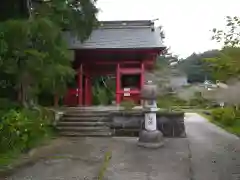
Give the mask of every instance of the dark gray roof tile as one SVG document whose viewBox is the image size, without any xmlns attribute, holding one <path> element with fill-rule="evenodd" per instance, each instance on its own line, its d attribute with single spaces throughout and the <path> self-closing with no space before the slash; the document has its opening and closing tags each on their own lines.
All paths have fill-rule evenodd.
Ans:
<svg viewBox="0 0 240 180">
<path fill-rule="evenodd" d="M 160 33 L 159 29 L 154 27 L 151 21 L 111 21 L 107 22 L 100 22 L 100 27 L 92 32 L 91 36 L 84 42 L 82 43 L 75 37 L 74 37 L 69 33 L 65 33 L 66 38 L 71 49 L 93 49 L 97 48 L 101 49 L 101 48 L 105 49 L 114 48 L 163 48 L 164 46 L 160 37 Z M 152 27 L 154 30 L 153 32 Z"/>
</svg>

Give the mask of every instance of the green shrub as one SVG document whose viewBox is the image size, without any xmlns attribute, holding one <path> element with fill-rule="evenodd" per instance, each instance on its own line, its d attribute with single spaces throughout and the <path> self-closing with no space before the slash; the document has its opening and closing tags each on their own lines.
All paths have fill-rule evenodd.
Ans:
<svg viewBox="0 0 240 180">
<path fill-rule="evenodd" d="M 227 126 L 231 126 L 235 124 L 236 120 L 236 116 L 235 112 L 233 108 L 225 108 L 225 110 L 223 114 L 222 115 L 222 119 L 221 119 L 223 124 Z"/>
<path fill-rule="evenodd" d="M 134 101 L 130 100 L 125 100 L 121 102 L 120 106 L 121 106 L 126 110 L 131 110 L 135 105 Z"/>
<path fill-rule="evenodd" d="M 222 118 L 222 114 L 224 113 L 224 109 L 222 108 L 217 108 L 213 110 L 212 111 L 211 116 L 212 114 L 212 119 L 216 121 L 220 121 Z"/>
<path fill-rule="evenodd" d="M 19 105 L 19 104 L 16 103 L 16 102 L 9 100 L 11 99 L 5 98 L 0 98 L 0 110 L 5 111 L 11 109 L 15 108 L 14 109 L 21 107 Z"/>
<path fill-rule="evenodd" d="M 188 103 L 186 101 L 181 99 L 174 95 L 166 95 L 164 96 L 159 96 L 157 100 L 157 106 L 160 108 L 170 108 L 174 106 L 180 106 L 178 107 L 184 106 Z"/>
<path fill-rule="evenodd" d="M 210 102 L 210 101 L 206 99 L 202 96 L 201 92 L 195 92 L 194 95 L 194 97 L 189 100 L 188 105 L 190 106 L 194 106 L 200 108 L 205 108 L 209 106 Z"/>
<path fill-rule="evenodd" d="M 101 105 L 107 105 L 109 101 L 109 97 L 107 93 L 106 89 L 102 89 L 104 88 L 100 89 L 99 88 L 98 95 L 99 101 Z"/>
<path fill-rule="evenodd" d="M 105 105 L 109 104 L 109 102 L 111 98 L 111 97 L 108 92 L 107 89 L 104 88 L 97 85 L 93 87 L 93 104 L 96 105 Z"/>
<path fill-rule="evenodd" d="M 212 111 L 212 116 L 213 120 L 214 120 L 226 126 L 230 126 L 234 125 L 237 119 L 236 113 L 234 109 L 232 108 L 218 108 Z"/>
<path fill-rule="evenodd" d="M 1 118 L 0 129 L 0 153 L 4 153 L 10 150 L 14 150 L 25 151 L 36 145 L 39 141 L 41 139 L 49 135 L 50 131 L 50 120 L 49 122 L 50 115 L 45 113 L 41 109 L 37 110 L 30 110 L 25 109 L 21 110 L 10 110 L 4 114 Z"/>
</svg>

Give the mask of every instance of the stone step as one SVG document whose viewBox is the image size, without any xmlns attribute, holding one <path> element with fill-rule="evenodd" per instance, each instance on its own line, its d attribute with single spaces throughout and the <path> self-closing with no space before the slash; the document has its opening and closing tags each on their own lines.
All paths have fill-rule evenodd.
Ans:
<svg viewBox="0 0 240 180">
<path fill-rule="evenodd" d="M 63 116 L 61 121 L 67 122 L 65 121 L 78 122 L 80 121 L 85 122 L 107 122 L 109 121 L 109 117 L 97 117 L 93 116 L 95 117 L 92 117 L 88 116 L 90 117 L 84 116 Z"/>
<path fill-rule="evenodd" d="M 82 126 L 58 126 L 57 124 L 57 129 L 60 131 L 66 131 L 77 132 L 92 131 L 105 131 L 110 130 L 110 128 L 106 126 L 89 126 L 91 127 L 85 126 L 86 127 Z"/>
<path fill-rule="evenodd" d="M 57 126 L 67 126 L 65 127 L 70 126 L 85 126 L 83 127 L 88 126 L 94 127 L 97 126 L 108 126 L 109 124 L 110 123 L 104 122 L 91 122 L 87 121 L 89 122 L 85 121 L 87 122 L 80 121 L 74 122 L 68 121 L 70 122 L 65 121 L 61 121 L 59 122 L 58 122 Z"/>
<path fill-rule="evenodd" d="M 91 111 L 68 111 L 64 113 L 64 116 L 86 116 L 97 117 L 102 116 L 100 117 L 109 116 L 110 114 L 110 112 L 101 112 L 93 111 L 95 112 Z"/>
<path fill-rule="evenodd" d="M 65 114 L 61 117 L 64 117 L 69 118 L 67 117 L 71 118 L 73 117 L 86 118 L 107 118 L 111 117 L 108 115 L 104 116 L 98 115 L 89 115 L 75 114 Z"/>
<path fill-rule="evenodd" d="M 78 132 L 66 131 L 64 132 L 63 132 L 58 133 L 62 136 L 77 137 L 99 137 L 108 136 L 112 136 L 112 133 L 110 131 L 106 131 L 90 132 Z"/>
</svg>

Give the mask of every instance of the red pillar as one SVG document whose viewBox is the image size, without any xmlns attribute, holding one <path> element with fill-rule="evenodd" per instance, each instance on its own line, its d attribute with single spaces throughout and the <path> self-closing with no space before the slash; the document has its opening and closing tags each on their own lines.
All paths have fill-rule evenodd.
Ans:
<svg viewBox="0 0 240 180">
<path fill-rule="evenodd" d="M 88 72 L 86 72 L 85 75 L 85 104 L 86 106 L 90 106 L 91 104 L 92 93 L 92 89 L 91 80 Z"/>
<path fill-rule="evenodd" d="M 83 83 L 82 85 L 83 73 L 83 69 L 81 64 L 78 71 L 78 93 L 77 91 L 78 95 L 78 106 L 81 106 L 82 104 L 82 94 L 83 90 L 82 92 L 83 88 L 82 87 Z"/>
<path fill-rule="evenodd" d="M 144 62 L 141 62 L 141 68 L 140 81 L 140 93 L 144 85 L 145 79 L 144 75 L 145 69 L 145 67 Z M 143 102 L 140 100 L 140 104 L 143 105 Z M 140 96 L 138 97 L 140 98 Z"/>
<path fill-rule="evenodd" d="M 141 68 L 140 81 L 140 90 L 141 90 L 144 84 L 145 78 L 144 77 L 145 67 L 144 62 L 141 62 Z"/>
<path fill-rule="evenodd" d="M 119 105 L 121 100 L 121 93 L 120 95 L 121 84 L 120 79 L 121 81 L 120 74 L 120 65 L 118 62 L 116 70 L 116 104 Z"/>
<path fill-rule="evenodd" d="M 85 85 L 84 89 L 85 95 L 85 104 L 84 105 L 88 106 L 88 92 L 89 94 L 88 89 L 88 78 L 85 73 Z"/>
</svg>

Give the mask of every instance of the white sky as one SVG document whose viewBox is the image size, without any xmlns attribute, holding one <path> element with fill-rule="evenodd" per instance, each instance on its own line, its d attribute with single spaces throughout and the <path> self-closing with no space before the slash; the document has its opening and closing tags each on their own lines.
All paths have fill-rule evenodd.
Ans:
<svg viewBox="0 0 240 180">
<path fill-rule="evenodd" d="M 101 10 L 98 16 L 100 20 L 150 20 L 159 18 L 155 25 L 162 25 L 166 34 L 166 45 L 171 47 L 171 51 L 175 54 L 181 57 L 185 57 L 195 52 L 202 52 L 210 49 L 219 48 L 220 46 L 211 40 L 212 33 L 209 31 L 213 28 L 223 28 L 225 23 L 225 18 L 227 15 L 234 16 L 240 16 L 240 0 L 98 0 L 97 5 Z"/>
</svg>

